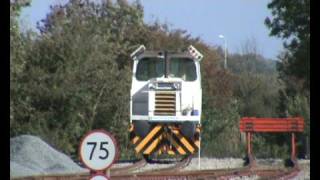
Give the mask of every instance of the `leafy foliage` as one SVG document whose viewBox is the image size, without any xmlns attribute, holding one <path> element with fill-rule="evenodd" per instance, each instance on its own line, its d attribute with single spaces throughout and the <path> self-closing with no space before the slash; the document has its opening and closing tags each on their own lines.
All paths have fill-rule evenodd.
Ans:
<svg viewBox="0 0 320 180">
<path fill-rule="evenodd" d="M 243 139 L 238 127 L 240 116 L 277 116 L 278 91 L 282 86 L 277 82 L 274 62 L 268 61 L 258 54 L 246 53 L 241 55 L 232 53 L 229 57 L 229 70 L 221 69 L 220 64 L 221 56 L 218 50 L 207 45 L 198 38 L 191 37 L 185 30 L 177 29 L 170 29 L 169 25 L 156 22 L 149 24 L 143 23 L 143 9 L 139 1 L 130 4 L 123 0 L 119 0 L 114 3 L 105 0 L 98 3 L 87 0 L 79 1 L 71 0 L 64 5 L 54 5 L 45 19 L 38 24 L 40 34 L 36 34 L 30 31 L 21 35 L 17 21 L 18 13 L 24 4 L 19 1 L 11 2 L 10 28 L 10 135 L 31 134 L 40 136 L 57 148 L 76 158 L 79 140 L 85 132 L 98 128 L 105 129 L 115 134 L 120 144 L 121 158 L 130 158 L 135 155 L 127 133 L 129 125 L 129 92 L 131 81 L 131 62 L 129 54 L 142 43 L 148 48 L 156 50 L 165 49 L 172 51 L 181 51 L 191 44 L 204 54 L 204 60 L 201 61 L 202 73 L 203 103 L 203 119 L 202 150 L 204 155 L 221 157 L 228 156 L 240 156 L 245 153 Z M 290 109 L 290 114 L 308 113 L 307 109 L 297 109 L 297 104 L 306 104 L 305 99 L 301 97 L 291 102 Z M 285 94 L 282 98 L 288 100 L 284 104 L 286 109 L 289 100 Z"/>
<path fill-rule="evenodd" d="M 279 106 L 281 116 L 295 116 L 299 115 L 304 117 L 306 124 L 310 123 L 310 114 L 308 113 L 310 110 L 310 0 L 286 1 L 274 0 L 268 4 L 268 7 L 271 11 L 274 19 L 266 18 L 265 23 L 270 30 L 270 36 L 276 36 L 285 40 L 284 44 L 285 50 L 278 58 L 282 61 L 277 64 L 280 79 L 284 82 L 285 88 L 281 89 L 280 92 L 281 100 Z M 309 137 L 309 126 L 307 125 L 306 128 L 306 136 Z"/>
<path fill-rule="evenodd" d="M 241 54 L 235 54 L 229 55 L 228 64 L 228 69 L 232 72 L 236 74 L 240 74 L 240 73 L 245 71 L 249 73 L 258 74 L 268 75 L 277 73 L 276 68 L 276 61 L 272 60 L 268 60 L 262 57 L 261 55 L 257 54 L 252 54 L 247 54 L 239 55 Z"/>
<path fill-rule="evenodd" d="M 206 156 L 223 157 L 241 157 L 245 151 L 245 147 L 243 143 L 241 143 L 241 135 L 238 127 L 240 116 L 238 112 L 239 105 L 237 101 L 231 101 L 222 108 L 217 107 L 217 106 L 211 109 L 207 108 L 204 108 L 203 113 L 202 128 L 203 126 L 202 141 L 202 154 Z M 217 99 L 212 97 L 204 99 L 203 105 L 207 107 L 213 107 L 208 104 Z"/>
<path fill-rule="evenodd" d="M 289 96 L 294 96 L 298 91 L 307 94 L 310 88 L 310 0 L 286 1 L 281 1 L 275 0 L 268 4 L 268 8 L 272 9 L 273 19 L 267 18 L 265 19 L 265 23 L 270 30 L 270 35 L 280 37 L 287 40 L 284 44 L 286 51 L 282 53 L 279 57 L 281 61 L 277 66 L 280 74 L 280 78 L 286 83 L 288 87 L 286 90 Z M 298 82 L 297 85 L 293 85 L 291 81 Z"/>
<path fill-rule="evenodd" d="M 138 5 L 124 8 L 110 4 L 96 4 L 86 1 L 82 4 L 77 1 L 71 1 L 64 6 L 53 6 L 51 12 L 43 22 L 44 26 L 39 27 L 42 34 L 32 42 L 32 51 L 28 51 L 25 60 L 28 62 L 18 83 L 13 85 L 13 89 L 22 88 L 11 96 L 28 99 L 28 105 L 17 108 L 12 114 L 15 119 L 11 127 L 11 135 L 25 133 L 38 134 L 69 154 L 76 154 L 77 144 L 85 132 L 94 128 L 103 128 L 115 133 L 122 144 L 128 144 L 128 137 L 121 135 L 127 130 L 129 117 L 127 112 L 129 96 L 127 91 L 130 87 L 130 72 L 129 67 L 123 65 L 121 57 L 127 56 L 132 47 L 128 44 L 118 41 L 119 37 L 123 38 L 123 31 L 128 31 L 134 26 L 139 25 L 135 21 L 142 23 L 142 13 L 139 14 Z M 130 22 L 127 17 L 137 17 Z M 20 111 L 27 108 L 28 112 Z M 107 12 L 111 17 L 108 17 Z"/>
</svg>

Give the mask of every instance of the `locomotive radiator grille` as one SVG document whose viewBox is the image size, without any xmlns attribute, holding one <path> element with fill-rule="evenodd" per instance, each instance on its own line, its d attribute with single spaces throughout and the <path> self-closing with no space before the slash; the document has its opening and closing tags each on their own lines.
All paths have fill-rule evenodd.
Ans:
<svg viewBox="0 0 320 180">
<path fill-rule="evenodd" d="M 155 108 L 154 115 L 173 116 L 175 116 L 176 112 L 176 107 L 175 109 L 176 103 L 176 95 L 174 91 L 162 91 L 160 92 L 156 92 L 155 95 Z"/>
</svg>

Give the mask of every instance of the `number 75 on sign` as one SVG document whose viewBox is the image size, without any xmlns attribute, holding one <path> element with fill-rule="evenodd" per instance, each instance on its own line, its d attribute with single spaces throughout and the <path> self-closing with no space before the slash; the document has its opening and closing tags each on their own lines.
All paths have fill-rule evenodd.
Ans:
<svg viewBox="0 0 320 180">
<path fill-rule="evenodd" d="M 83 138 L 80 144 L 79 150 L 80 160 L 83 162 L 85 166 L 91 170 L 96 171 L 102 171 L 108 169 L 115 161 L 118 156 L 118 148 L 117 143 L 113 135 L 104 130 L 95 130 L 88 132 Z"/>
</svg>

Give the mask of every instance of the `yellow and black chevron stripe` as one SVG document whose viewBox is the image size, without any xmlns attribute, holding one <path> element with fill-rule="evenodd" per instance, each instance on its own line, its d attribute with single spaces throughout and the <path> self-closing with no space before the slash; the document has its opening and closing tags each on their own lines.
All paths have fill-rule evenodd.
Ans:
<svg viewBox="0 0 320 180">
<path fill-rule="evenodd" d="M 190 139 L 184 136 L 176 126 L 172 125 L 156 124 L 151 129 L 149 133 L 144 137 L 140 137 L 134 134 L 134 128 L 133 124 L 129 129 L 131 142 L 134 144 L 136 153 L 141 153 L 145 155 L 150 155 L 154 153 L 159 154 L 166 154 L 173 155 L 178 154 L 182 155 L 193 154 L 197 152 L 200 146 L 200 139 L 199 141 L 200 133 L 200 125 L 196 129 L 196 133 L 194 139 Z"/>
</svg>

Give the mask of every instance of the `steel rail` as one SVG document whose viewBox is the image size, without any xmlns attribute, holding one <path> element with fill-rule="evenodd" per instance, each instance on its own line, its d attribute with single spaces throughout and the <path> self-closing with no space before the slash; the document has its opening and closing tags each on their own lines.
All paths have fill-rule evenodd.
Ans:
<svg viewBox="0 0 320 180">
<path fill-rule="evenodd" d="M 188 158 L 174 165 L 167 168 L 163 168 L 158 170 L 152 170 L 140 172 L 133 172 L 133 170 L 144 164 L 143 161 L 139 161 L 128 167 L 119 168 L 117 172 L 111 170 L 110 176 L 111 175 L 110 179 L 115 180 L 143 180 L 147 179 L 160 180 L 164 179 L 185 180 L 193 180 L 200 179 L 207 180 L 216 179 L 221 180 L 233 178 L 241 176 L 243 177 L 246 176 L 257 176 L 261 179 L 284 179 L 282 180 L 290 179 L 298 175 L 301 171 L 297 168 L 251 168 L 247 167 L 227 169 L 217 169 L 199 170 L 195 170 L 181 171 L 184 167 L 188 165 L 190 162 L 189 158 Z M 66 179 L 75 180 L 87 180 L 91 174 L 87 173 L 79 173 L 77 174 L 71 174 L 49 175 L 45 175 L 15 178 L 10 178 L 16 180 L 68 180 Z M 127 170 L 124 168 L 128 168 Z"/>
<path fill-rule="evenodd" d="M 166 179 L 185 180 L 204 179 L 202 180 L 212 179 L 216 179 L 220 180 L 234 178 L 232 177 L 247 176 L 251 176 L 255 175 L 259 176 L 259 179 L 289 179 L 294 177 L 299 174 L 300 170 L 295 168 L 291 169 L 259 169 L 239 168 L 234 169 L 227 169 L 211 170 L 189 171 L 169 171 L 165 173 L 158 174 L 146 173 L 119 175 L 121 174 L 111 175 L 111 179 L 116 180 L 143 180 L 147 179 L 160 180 Z M 12 179 L 27 180 L 68 180 L 66 179 L 75 180 L 86 180 L 89 178 L 89 174 L 79 174 L 75 175 L 62 175 L 40 176 L 36 176 L 21 178 L 14 178 Z"/>
<path fill-rule="evenodd" d="M 147 165 L 147 161 L 144 159 L 142 159 L 137 162 L 127 166 L 115 168 L 111 168 L 110 173 L 112 175 L 116 174 L 120 174 L 129 173 L 141 168 Z"/>
<path fill-rule="evenodd" d="M 189 156 L 185 158 L 171 166 L 163 168 L 157 169 L 146 170 L 141 172 L 136 173 L 136 175 L 145 174 L 155 175 L 160 174 L 171 172 L 177 172 L 181 170 L 189 165 L 192 159 L 192 156 Z"/>
</svg>

